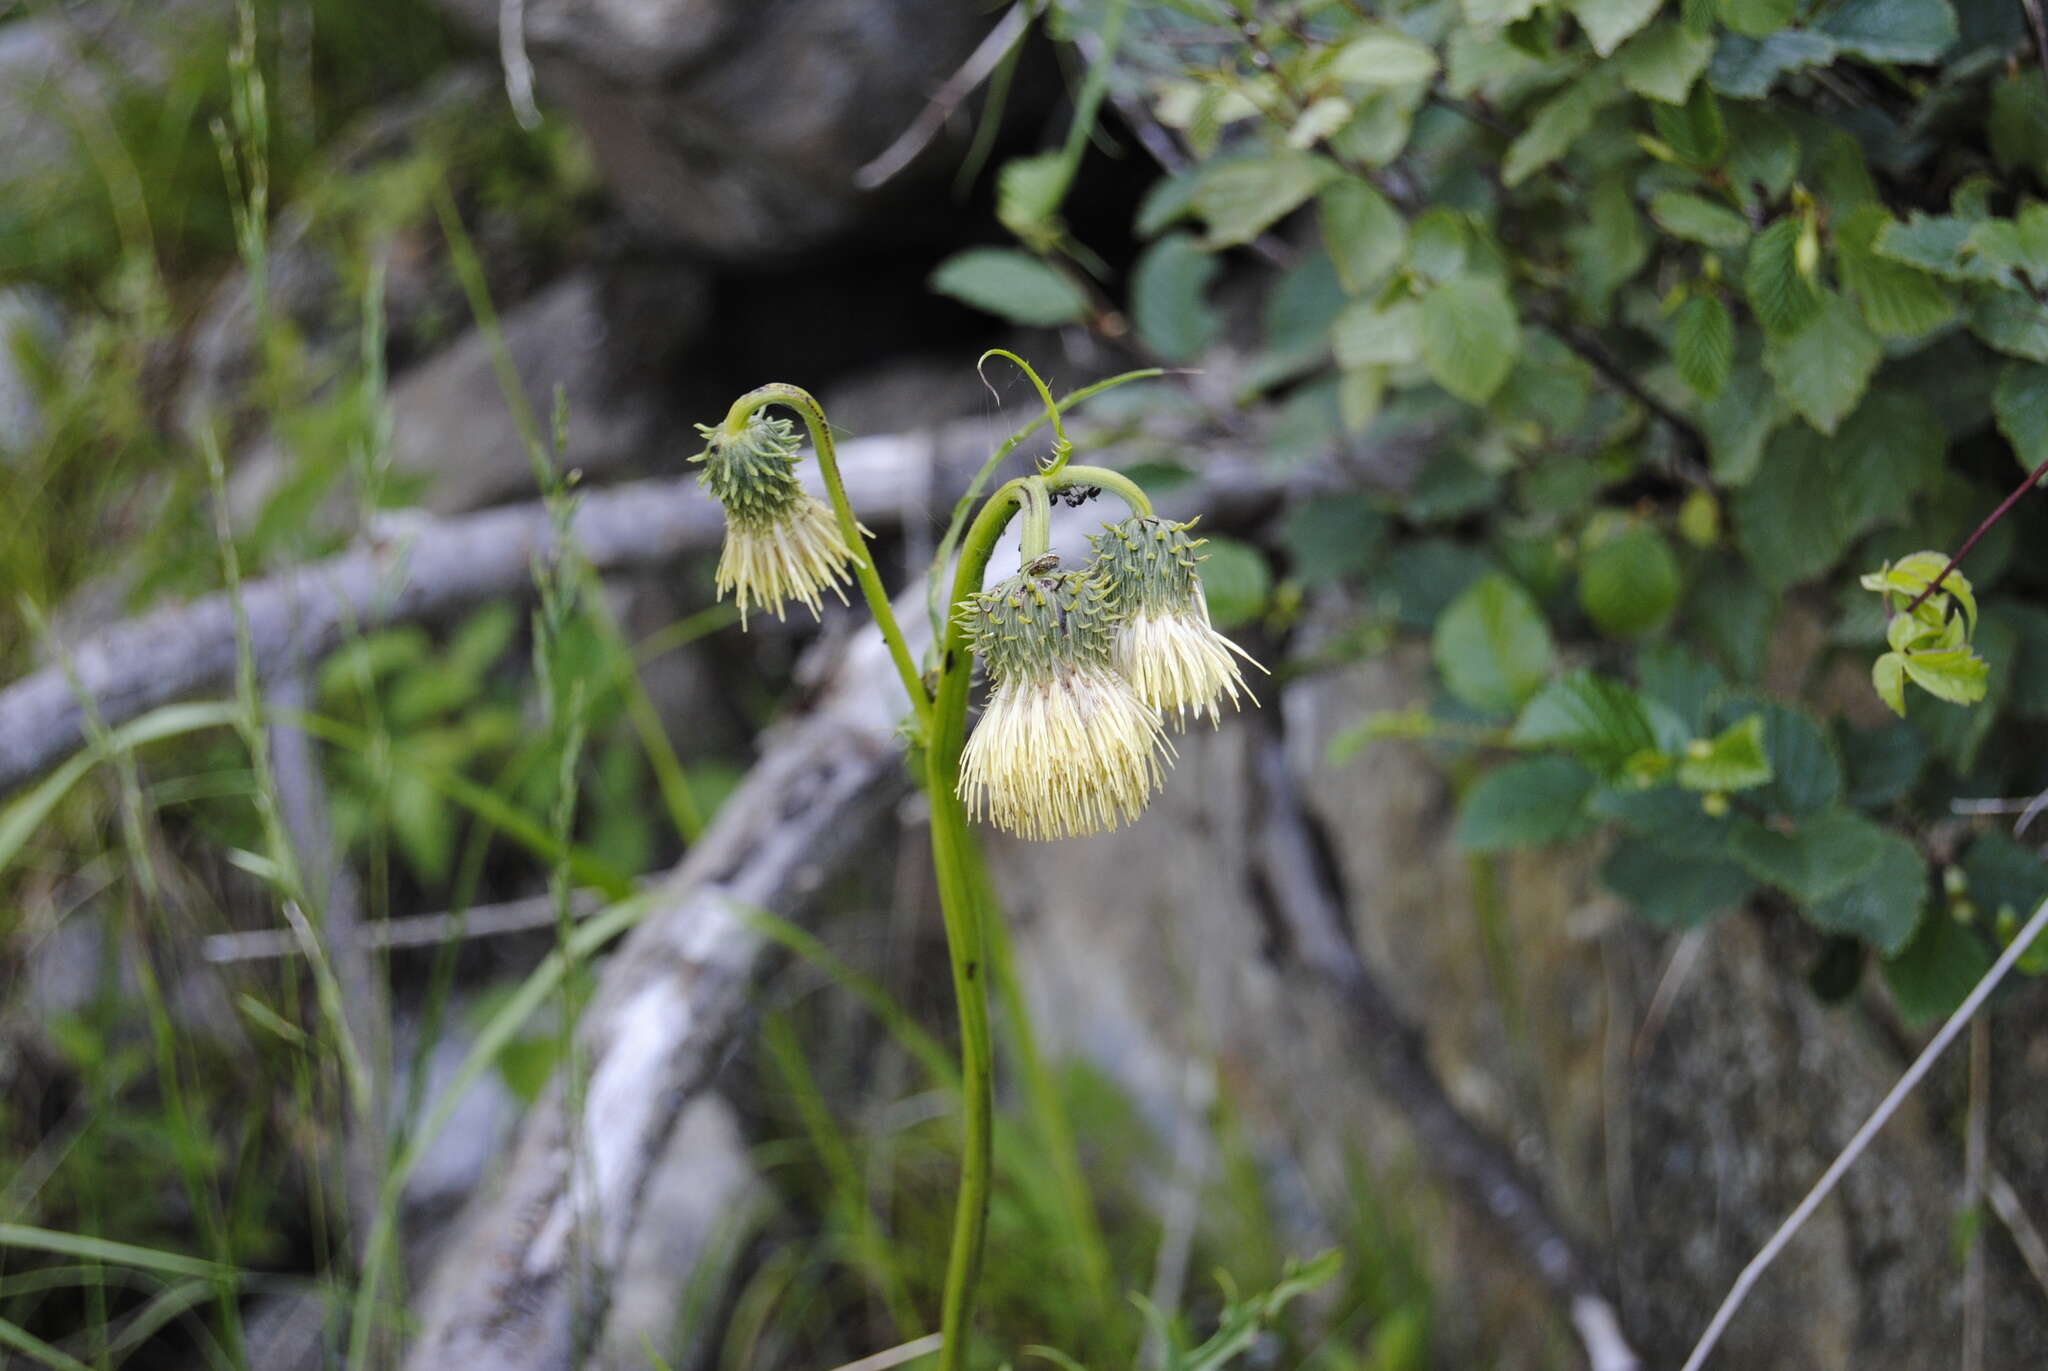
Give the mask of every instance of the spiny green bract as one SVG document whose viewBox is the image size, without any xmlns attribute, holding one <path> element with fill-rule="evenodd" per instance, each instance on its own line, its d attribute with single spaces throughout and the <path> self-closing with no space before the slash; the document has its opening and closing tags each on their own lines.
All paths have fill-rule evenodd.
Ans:
<svg viewBox="0 0 2048 1371">
<path fill-rule="evenodd" d="M 1179 607 L 1194 597 L 1199 583 L 1197 567 L 1202 558 L 1197 550 L 1205 540 L 1189 537 L 1193 523 L 1179 524 L 1153 516 L 1134 514 L 1117 524 L 1109 525 L 1091 539 L 1101 575 L 1116 599 L 1119 613 L 1130 613 L 1142 608 Z"/>
<path fill-rule="evenodd" d="M 718 426 L 695 425 L 707 444 L 705 451 L 689 460 L 705 465 L 698 482 L 715 496 L 732 520 L 746 522 L 777 520 L 786 516 L 804 493 L 793 472 L 801 451 L 793 423 L 788 419 L 766 417 L 757 411 L 737 434 Z"/>
<path fill-rule="evenodd" d="M 1042 672 L 1059 663 L 1109 666 L 1117 611 L 1107 581 L 1092 570 L 1035 572 L 1028 569 L 997 583 L 976 597 L 962 613 L 973 636 L 973 649 L 997 680 L 1035 671 Z"/>
</svg>

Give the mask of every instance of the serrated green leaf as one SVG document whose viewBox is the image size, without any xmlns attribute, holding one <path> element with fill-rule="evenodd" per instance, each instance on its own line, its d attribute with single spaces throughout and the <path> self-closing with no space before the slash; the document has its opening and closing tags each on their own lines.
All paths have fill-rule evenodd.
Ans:
<svg viewBox="0 0 2048 1371">
<path fill-rule="evenodd" d="M 1805 226 L 1797 215 L 1787 215 L 1766 226 L 1751 245 L 1745 273 L 1745 292 L 1754 315 L 1767 334 L 1776 337 L 1794 335 L 1819 318 L 1825 302 L 1823 290 L 1811 274 L 1800 269 L 1798 244 Z M 1788 393 L 1786 398 L 1797 405 L 1797 400 Z"/>
<path fill-rule="evenodd" d="M 1539 0 L 1459 0 L 1467 21 L 1476 29 L 1483 31 L 1497 29 L 1527 17 L 1536 11 Z"/>
<path fill-rule="evenodd" d="M 1907 678 L 1937 698 L 1959 706 L 1980 703 L 1986 696 L 1989 679 L 1989 664 L 1970 648 L 1963 646 L 1931 650 L 1909 650 L 1895 655 L 1900 656 Z"/>
<path fill-rule="evenodd" d="M 1141 339 L 1166 361 L 1183 362 L 1195 357 L 1217 336 L 1223 324 L 1220 314 L 1206 301 L 1206 291 L 1220 269 L 1218 261 L 1189 234 L 1175 233 L 1156 241 L 1139 259 L 1133 271 L 1131 291 L 1133 320 Z"/>
<path fill-rule="evenodd" d="M 1828 734 L 1815 717 L 1805 709 L 1766 697 L 1745 694 L 1725 701 L 1718 715 L 1724 722 L 1734 722 L 1752 713 L 1761 715 L 1764 722 L 1764 749 L 1773 766 L 1773 780 L 1751 792 L 1749 799 L 1766 811 L 1800 818 L 1835 806 L 1842 793 L 1842 776 L 1840 764 Z"/>
<path fill-rule="evenodd" d="M 1868 866 L 1868 873 L 1839 892 L 1802 907 L 1808 921 L 1824 931 L 1859 937 L 1888 957 L 1899 953 L 1912 938 L 1927 898 L 1927 875 L 1925 863 L 1910 842 L 1894 833 L 1883 830 L 1877 854 Z"/>
<path fill-rule="evenodd" d="M 997 214 L 1000 223 L 1028 245 L 1037 247 L 1046 245 L 1055 234 L 1053 223 L 1072 179 L 1064 156 L 1056 151 L 1005 162 L 997 178 Z"/>
<path fill-rule="evenodd" d="M 1683 104 L 1695 82 L 1713 55 L 1715 44 L 1711 35 L 1694 32 L 1681 23 L 1659 22 L 1633 37 L 1614 60 L 1624 86 L 1641 96 L 1670 104 Z"/>
<path fill-rule="evenodd" d="M 1602 57 L 1611 56 L 1620 44 L 1648 23 L 1660 6 L 1662 0 L 1570 0 L 1569 7 L 1585 31 L 1595 50 Z"/>
<path fill-rule="evenodd" d="M 1413 82 L 1408 84 L 1364 90 L 1356 101 L 1357 111 L 1352 120 L 1330 137 L 1329 148 L 1344 162 L 1370 167 L 1386 166 L 1402 154 L 1412 133 L 1414 112 L 1430 85 L 1426 82 Z"/>
<path fill-rule="evenodd" d="M 1755 38 L 1766 37 L 1789 25 L 1799 12 L 1803 0 L 1718 0 L 1718 9 L 1723 23 L 1735 33 Z"/>
<path fill-rule="evenodd" d="M 1954 282 L 1996 282 L 2002 279 L 2001 270 L 1978 263 L 1964 251 L 1979 221 L 1955 216 L 1931 216 L 1916 211 L 1904 222 L 1895 221 L 1880 227 L 1871 246 L 1878 257 L 1912 266 Z"/>
<path fill-rule="evenodd" d="M 1313 101 L 1297 118 L 1288 131 L 1286 142 L 1291 149 L 1301 150 L 1312 148 L 1345 127 L 1355 116 L 1358 110 L 1352 102 L 1336 96 L 1326 96 Z"/>
<path fill-rule="evenodd" d="M 1732 505 L 1737 543 L 1761 580 L 1774 589 L 1785 589 L 1834 565 L 1846 551 L 1853 535 L 1840 518 L 1834 500 L 1836 473 L 1825 444 L 1810 428 L 1796 424 L 1778 432 L 1769 443 L 1758 471 L 1735 495 Z"/>
<path fill-rule="evenodd" d="M 1768 783 L 1775 775 L 1763 743 L 1763 715 L 1753 713 L 1710 739 L 1699 740 L 1690 745 L 1680 762 L 1677 775 L 1680 786 L 1694 791 L 1726 792 L 1747 789 Z"/>
<path fill-rule="evenodd" d="M 1902 653 L 1888 652 L 1879 656 L 1873 663 L 1872 680 L 1874 691 L 1893 712 L 1903 718 L 1907 714 L 1904 694 L 1905 678 L 1904 659 Z"/>
<path fill-rule="evenodd" d="M 1682 584 L 1677 560 L 1662 535 L 1648 525 L 1636 524 L 1587 549 L 1580 562 L 1579 601 L 1588 616 L 1603 633 L 1618 638 L 1637 637 L 1661 627 L 1677 605 Z"/>
<path fill-rule="evenodd" d="M 1854 308 L 1840 295 L 1825 291 L 1819 313 L 1795 333 L 1768 338 L 1763 362 L 1785 400 L 1821 433 L 1832 434 L 1861 398 L 1882 358 L 1882 348 Z"/>
<path fill-rule="evenodd" d="M 1422 356 L 1422 304 L 1412 299 L 1398 299 L 1383 306 L 1376 300 L 1358 300 L 1341 313 L 1332 326 L 1331 335 L 1335 353 L 1342 367 L 1352 368 L 1376 365 L 1410 365 Z"/>
<path fill-rule="evenodd" d="M 1884 980 L 1908 1025 L 1924 1026 L 1946 1017 L 1958 1008 L 1992 964 L 1993 958 L 1983 939 L 1938 908 L 1930 912 L 1909 944 L 1896 956 L 1882 962 Z"/>
<path fill-rule="evenodd" d="M 1078 321 L 1087 315 L 1087 301 L 1078 288 L 1047 264 L 1021 251 L 984 248 L 970 250 L 946 259 L 933 273 L 928 284 L 936 291 L 1016 323 L 1035 326 L 1051 326 Z"/>
<path fill-rule="evenodd" d="M 1697 168 L 1710 168 L 1719 164 L 1728 151 L 1727 132 L 1718 101 L 1705 83 L 1695 83 L 1684 105 L 1653 104 L 1652 118 L 1659 137 L 1684 163 Z"/>
<path fill-rule="evenodd" d="M 1656 751 L 1657 740 L 1644 699 L 1627 684 L 1580 670 L 1549 684 L 1526 704 L 1510 736 L 1520 746 L 1557 748 L 1569 752 L 1603 772 L 1614 772 L 1639 753 Z"/>
<path fill-rule="evenodd" d="M 1319 217 L 1326 249 L 1346 293 L 1358 295 L 1380 282 L 1401 258 L 1406 249 L 1407 228 L 1397 209 L 1376 189 L 1361 179 L 1348 177 L 1331 184 L 1319 196 Z"/>
<path fill-rule="evenodd" d="M 1929 751 L 1918 729 L 1908 724 L 1898 723 L 1872 729 L 1845 729 L 1842 735 L 1842 760 L 1847 778 L 1847 802 L 1860 808 L 1873 809 L 1893 803 L 1912 791 L 1924 769 Z"/>
<path fill-rule="evenodd" d="M 1708 442 L 1711 471 L 1717 482 L 1733 487 L 1748 483 L 1760 467 L 1768 439 L 1790 414 L 1769 377 L 1754 363 L 1736 366 L 1722 390 L 1700 411 L 1701 429 Z"/>
<path fill-rule="evenodd" d="M 2012 840 L 2005 833 L 1993 830 L 1979 835 L 1964 856 L 1962 868 L 1967 880 L 1967 894 L 1983 914 L 1995 920 L 2009 914 L 2019 920 L 2030 916 L 2048 894 L 2048 867 L 2034 851 Z"/>
<path fill-rule="evenodd" d="M 1738 908 L 1754 894 L 1758 883 L 1733 862 L 1718 858 L 1682 855 L 1640 839 L 1626 839 L 1617 845 L 1601 868 L 1601 882 L 1631 904 L 1650 924 L 1669 929 L 1692 928 Z"/>
<path fill-rule="evenodd" d="M 1844 890 L 1861 878 L 1880 856 L 1887 830 L 1854 811 L 1836 808 L 1815 813 L 1784 832 L 1753 822 L 1737 824 L 1730 847 L 1730 855 L 1754 876 L 1804 902 L 1819 901 Z"/>
<path fill-rule="evenodd" d="M 1336 169 L 1327 161 L 1306 153 L 1291 152 L 1218 166 L 1205 175 L 1191 198 L 1191 207 L 1209 226 L 1207 245 L 1214 248 L 1246 244 L 1307 201 L 1336 176 Z"/>
<path fill-rule="evenodd" d="M 1711 707 L 1727 686 L 1722 671 L 1704 660 L 1683 644 L 1665 640 L 1644 645 L 1637 654 L 1636 667 L 1641 693 L 1671 710 L 1694 735 L 1708 732 Z"/>
<path fill-rule="evenodd" d="M 1501 163 L 1501 177 L 1506 186 L 1515 186 L 1543 167 L 1564 156 L 1578 139 L 1587 133 L 1600 110 L 1620 97 L 1620 88 L 1610 68 L 1601 67 L 1577 79 L 1539 106 L 1523 132 L 1510 145 Z"/>
<path fill-rule="evenodd" d="M 2011 361 L 2002 369 L 1994 394 L 1994 410 L 1999 430 L 2006 438 L 2024 471 L 2038 470 L 2048 459 L 2048 366 Z"/>
<path fill-rule="evenodd" d="M 1739 213 L 1727 207 L 1683 191 L 1663 190 L 1653 196 L 1649 205 L 1650 216 L 1667 233 L 1708 247 L 1723 248 L 1740 247 L 1750 239 L 1750 225 Z"/>
<path fill-rule="evenodd" d="M 1421 324 L 1422 358 L 1433 379 L 1454 395 L 1476 405 L 1486 402 L 1506 379 L 1520 350 L 1520 330 L 1513 305 L 1500 282 L 1487 277 L 1459 276 L 1435 286 L 1423 299 Z"/>
<path fill-rule="evenodd" d="M 1450 692 L 1465 703 L 1491 714 L 1514 710 L 1543 686 L 1555 659 L 1551 636 L 1538 606 L 1519 585 L 1498 574 L 1487 574 L 1454 599 L 1437 623 L 1433 637 L 1433 656 Z"/>
<path fill-rule="evenodd" d="M 1877 254 L 1874 246 L 1877 235 L 1894 223 L 1880 204 L 1864 204 L 1838 220 L 1835 225 L 1836 263 L 1843 287 L 1853 295 L 1871 328 L 1882 337 L 1905 338 L 1927 333 L 1950 322 L 1957 312 L 1954 302 L 1939 280 L 1921 269 Z"/>
<path fill-rule="evenodd" d="M 1624 175 L 1609 175 L 1598 183 L 1587 201 L 1584 223 L 1567 231 L 1575 268 L 1573 284 L 1591 317 L 1605 316 L 1613 290 L 1634 276 L 1648 258 L 1651 246 Z"/>
<path fill-rule="evenodd" d="M 1219 535 L 1208 536 L 1200 569 L 1202 587 L 1214 626 L 1226 631 L 1256 618 L 1263 611 L 1271 588 L 1271 573 L 1265 558 L 1256 548 L 1242 541 Z"/>
<path fill-rule="evenodd" d="M 1788 29 L 1760 38 L 1731 34 L 1723 36 L 1708 69 L 1708 84 L 1715 90 L 1739 100 L 1763 100 L 1782 75 L 1832 63 L 1838 52 L 1832 38 L 1806 30 Z"/>
<path fill-rule="evenodd" d="M 1396 30 L 1380 29 L 1368 32 L 1345 43 L 1330 58 L 1323 74 L 1348 85 L 1385 86 L 1429 81 L 1437 74 L 1438 58 L 1430 47 Z"/>
<path fill-rule="evenodd" d="M 1946 449 L 1946 435 L 1930 405 L 1919 395 L 1905 390 L 1885 388 L 1872 393 L 1841 426 L 1829 453 L 1829 463 L 1837 478 L 1831 501 L 1839 523 L 1853 538 L 1878 523 L 1906 515 L 1915 500 L 1939 477 Z"/>
<path fill-rule="evenodd" d="M 1462 802 L 1454 839 L 1461 851 L 1488 852 L 1545 845 L 1577 838 L 1589 830 L 1592 823 L 1584 812 L 1584 802 L 1594 786 L 1593 774 L 1568 757 L 1550 756 L 1515 762 L 1494 769 L 1481 778 Z"/>
<path fill-rule="evenodd" d="M 1969 323 L 1972 332 L 1988 345 L 2009 355 L 2039 362 L 2048 362 L 2048 306 L 2017 290 L 1987 290 L 1973 304 Z"/>
<path fill-rule="evenodd" d="M 1935 62 L 1953 45 L 1959 32 L 1955 14 L 1947 0 L 1843 0 L 1818 19 L 1816 29 L 1832 38 L 1843 52 L 1877 62 L 1920 64 Z"/>
<path fill-rule="evenodd" d="M 1681 377 L 1702 397 L 1710 399 L 1718 394 L 1730 375 L 1734 360 L 1734 324 L 1730 312 L 1715 294 L 1699 294 L 1691 297 L 1680 307 L 1673 321 L 1673 358 Z"/>
<path fill-rule="evenodd" d="M 1279 539 L 1290 555 L 1292 577 L 1307 587 L 1321 586 L 1364 575 L 1375 565 L 1385 545 L 1389 522 L 1364 495 L 1337 494 L 1308 501 L 1293 508 L 1282 525 Z"/>
</svg>

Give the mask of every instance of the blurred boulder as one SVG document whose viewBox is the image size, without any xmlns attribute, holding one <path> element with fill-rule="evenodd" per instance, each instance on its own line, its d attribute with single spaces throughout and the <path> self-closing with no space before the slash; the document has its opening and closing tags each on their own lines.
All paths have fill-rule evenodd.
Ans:
<svg viewBox="0 0 2048 1371">
<path fill-rule="evenodd" d="M 1202 1101 L 1186 1098 L 1190 1069 L 1214 1073 L 1300 1251 L 1332 1243 L 1361 1209 L 1394 1213 L 1425 1249 L 1441 1363 L 1527 1371 L 1580 1363 L 1524 1264 L 1467 1200 L 1451 1201 L 1398 1104 L 1377 1086 L 1355 1023 L 1299 962 L 1258 834 L 1268 794 L 1258 764 L 1283 724 L 1287 758 L 1360 951 L 1404 1016 L 1422 1030 L 1435 1071 L 1454 1101 L 1539 1179 L 1555 1212 L 1607 1265 L 1623 1326 L 1647 1366 L 1677 1366 L 1739 1271 L 1896 1081 L 1908 1048 L 1875 997 L 1862 1010 L 1823 1005 L 1799 974 L 1820 952 L 1820 938 L 1789 914 L 1739 913 L 1684 937 L 1649 927 L 1598 885 L 1599 841 L 1476 861 L 1455 846 L 1456 792 L 1444 763 L 1419 744 L 1384 742 L 1342 766 L 1327 760 L 1330 738 L 1369 713 L 1407 707 L 1430 690 L 1427 650 L 1405 650 L 1261 691 L 1266 707 L 1181 736 L 1172 781 L 1132 830 L 1058 845 L 995 841 L 990 850 L 1047 1050 L 1088 1058 L 1120 1082 L 1163 1138 L 1200 1126 Z M 1726 1364 L 1901 1371 L 1951 1363 L 1962 1320 L 1952 1233 L 1964 1171 L 1959 1052 L 1897 1117 L 1758 1286 L 1723 1346 Z M 2048 1052 L 2029 1051 L 2043 1016 L 2036 1010 L 1994 1031 L 2001 1165 L 2042 1220 L 2039 1153 Z M 1986 1221 L 1988 1366 L 2044 1365 L 2048 1328 L 2037 1286 L 2004 1231 Z"/>
<path fill-rule="evenodd" d="M 792 0 L 770 5 L 740 5 L 728 0 L 526 0 L 524 31 L 540 94 L 567 111 L 587 135 L 616 200 L 637 231 L 648 239 L 728 260 L 770 260 L 864 233 L 901 239 L 930 232 L 930 186 L 952 170 L 942 149 L 960 144 L 943 138 L 901 176 L 871 193 L 855 189 L 854 172 L 887 148 L 923 109 L 929 96 L 966 60 L 995 21 L 984 7 L 961 0 Z M 498 44 L 499 0 L 441 0 L 442 7 L 485 42 Z"/>
<path fill-rule="evenodd" d="M 588 269 L 568 276 L 506 314 L 501 321 L 503 341 L 545 442 L 558 387 L 568 413 L 568 447 L 564 466 L 594 478 L 614 477 L 660 454 L 672 430 L 664 388 L 650 367 L 650 353 L 688 333 L 704 307 L 702 284 L 687 272 L 667 272 L 658 280 L 614 280 Z M 433 513 L 455 513 L 537 493 L 535 475 L 524 437 L 500 387 L 490 337 L 474 329 L 392 382 L 388 395 L 392 422 L 388 452 L 392 477 L 418 489 L 416 503 Z M 296 451 L 275 434 L 262 440 L 242 463 L 229 492 L 237 522 L 253 520 L 306 462 L 323 460 L 318 453 Z"/>
</svg>

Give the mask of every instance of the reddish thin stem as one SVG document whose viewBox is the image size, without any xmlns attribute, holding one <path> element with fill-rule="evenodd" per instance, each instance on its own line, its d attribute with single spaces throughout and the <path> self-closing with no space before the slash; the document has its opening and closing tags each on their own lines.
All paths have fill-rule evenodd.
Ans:
<svg viewBox="0 0 2048 1371">
<path fill-rule="evenodd" d="M 2011 509 L 2036 483 L 2044 471 L 2048 471 L 2048 462 L 2041 467 L 2029 471 L 2022 481 L 1980 524 L 1963 543 L 1940 572 L 1906 608 L 1905 613 L 1911 615 L 1939 589 L 1945 579 L 1974 547 Z"/>
</svg>

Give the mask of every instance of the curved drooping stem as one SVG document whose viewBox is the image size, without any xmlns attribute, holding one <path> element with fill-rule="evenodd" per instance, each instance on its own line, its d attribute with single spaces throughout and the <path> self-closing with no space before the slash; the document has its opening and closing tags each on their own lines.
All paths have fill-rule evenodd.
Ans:
<svg viewBox="0 0 2048 1371">
<path fill-rule="evenodd" d="M 1056 473 L 1044 477 L 1049 488 L 1099 487 L 1112 493 L 1125 502 L 1136 515 L 1149 516 L 1153 513 L 1152 504 L 1141 488 L 1129 478 L 1111 469 L 1089 465 L 1069 464 Z"/>
<path fill-rule="evenodd" d="M 1049 477 L 1057 475 L 1066 464 L 1074 448 L 1064 429 L 1061 414 L 1062 406 L 1054 400 L 1047 385 L 1030 364 L 1016 354 L 1005 349 L 992 349 L 982 355 L 977 364 L 978 372 L 990 357 L 1000 357 L 1010 361 L 1023 371 L 1040 396 L 1049 419 L 1056 431 L 1052 455 L 1039 474 Z"/>
<path fill-rule="evenodd" d="M 819 402 L 806 391 L 787 383 L 774 383 L 752 390 L 735 401 L 721 427 L 726 434 L 737 435 L 758 409 L 777 403 L 798 413 L 807 428 L 831 504 L 854 567 L 856 578 L 893 659 L 920 724 L 930 724 L 931 700 L 894 613 L 860 525 L 845 490 L 829 425 Z"/>
<path fill-rule="evenodd" d="M 993 1049 L 988 1016 L 985 887 L 980 879 L 977 841 L 957 789 L 973 664 L 969 631 L 958 615 L 961 604 L 980 591 L 986 568 L 1005 526 L 1026 498 L 1027 482 L 1014 479 L 992 494 L 967 531 L 951 589 L 940 652 L 936 694 L 926 733 L 925 780 L 931 812 L 932 844 L 960 1021 L 964 1136 L 960 1181 L 941 1314 L 941 1371 L 963 1371 L 973 1303 L 983 1260 L 992 1169 Z"/>
</svg>

